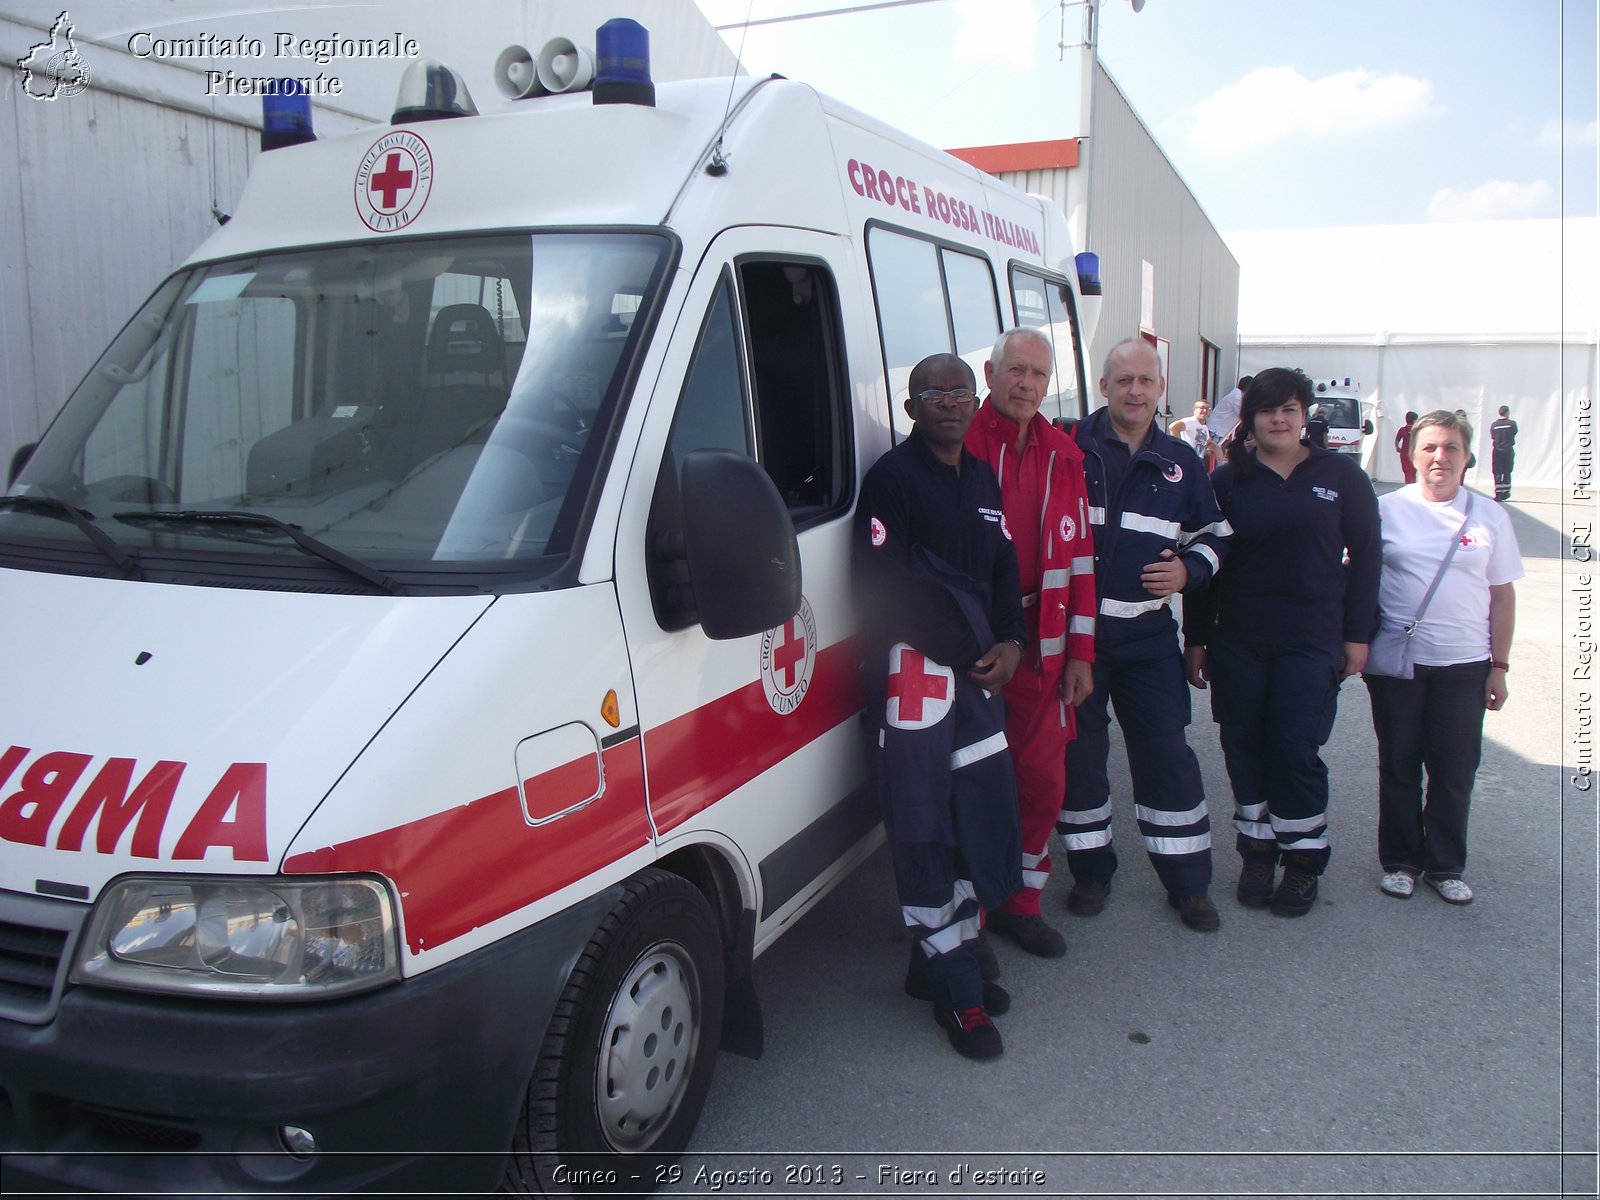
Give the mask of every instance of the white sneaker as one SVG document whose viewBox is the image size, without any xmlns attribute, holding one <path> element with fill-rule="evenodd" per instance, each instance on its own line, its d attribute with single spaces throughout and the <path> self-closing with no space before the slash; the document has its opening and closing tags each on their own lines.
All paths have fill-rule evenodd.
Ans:
<svg viewBox="0 0 1600 1200">
<path fill-rule="evenodd" d="M 1461 879 L 1436 879 L 1424 876 L 1425 880 L 1445 901 L 1453 904 L 1462 905 L 1469 903 L 1473 900 L 1473 891 Z"/>
<path fill-rule="evenodd" d="M 1408 898 L 1413 895 L 1415 888 L 1415 877 L 1404 871 L 1385 872 L 1380 882 L 1380 888 L 1385 894 L 1398 898 Z"/>
</svg>

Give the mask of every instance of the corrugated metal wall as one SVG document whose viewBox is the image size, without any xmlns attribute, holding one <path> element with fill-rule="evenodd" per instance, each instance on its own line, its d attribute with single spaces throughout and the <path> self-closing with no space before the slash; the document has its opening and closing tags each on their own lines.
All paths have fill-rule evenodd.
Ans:
<svg viewBox="0 0 1600 1200">
<path fill-rule="evenodd" d="M 1189 189 L 1108 74 L 1097 66 L 1093 115 L 1096 144 L 1092 148 L 1087 247 L 1099 254 L 1105 301 L 1092 352 L 1097 371 L 1112 344 L 1139 333 L 1143 261 L 1154 265 L 1155 334 L 1169 339 L 1168 400 L 1173 415 L 1186 415 L 1200 391 L 1203 338 L 1219 348 L 1222 391 L 1228 390 L 1237 374 L 1239 264 Z"/>
<path fill-rule="evenodd" d="M 1154 333 L 1169 341 L 1168 400 L 1174 417 L 1188 414 L 1200 392 L 1204 338 L 1218 350 L 1218 394 L 1228 391 L 1237 377 L 1239 264 L 1185 183 L 1108 74 L 1097 65 L 1093 121 L 1094 145 L 1088 147 L 1090 179 L 1086 244 L 1076 248 L 1098 253 L 1104 292 L 1099 326 L 1084 359 L 1092 405 L 1101 403 L 1096 384 L 1106 355 L 1117 342 L 1140 334 L 1142 263 L 1149 261 L 1154 269 Z M 1067 176 L 1075 168 L 1003 173 L 1004 180 L 1029 192 L 1050 197 L 1069 214 Z"/>
<path fill-rule="evenodd" d="M 1174 415 L 1186 415 L 1200 391 L 1203 338 L 1219 348 L 1221 391 L 1227 391 L 1237 374 L 1239 264 L 1195 198 L 1109 75 L 1097 66 L 1094 101 L 1094 124 L 1086 248 L 1099 254 L 1104 295 L 1102 315 L 1091 352 L 1096 378 L 1106 353 L 1117 341 L 1139 334 L 1143 261 L 1154 265 L 1154 333 L 1169 340 L 1168 401 Z"/>
<path fill-rule="evenodd" d="M 4 471 L 15 448 L 38 437 L 109 340 L 157 283 L 217 227 L 211 212 L 214 196 L 225 209 L 240 195 L 258 136 L 237 124 L 94 89 L 52 101 L 32 100 L 10 86 L 0 120 L 0 162 L 20 164 L 0 174 L 0 339 L 0 472 Z"/>
</svg>

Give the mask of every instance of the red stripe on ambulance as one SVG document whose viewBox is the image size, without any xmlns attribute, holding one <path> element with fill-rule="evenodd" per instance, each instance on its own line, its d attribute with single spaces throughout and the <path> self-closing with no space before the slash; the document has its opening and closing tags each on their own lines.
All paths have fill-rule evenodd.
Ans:
<svg viewBox="0 0 1600 1200">
<path fill-rule="evenodd" d="M 862 705 L 858 641 L 849 638 L 819 653 L 814 677 L 803 701 L 791 713 L 780 715 L 770 706 L 760 679 L 647 732 L 644 741 L 652 797 L 651 808 L 658 834 L 669 831 L 860 712 Z"/>
<path fill-rule="evenodd" d="M 542 827 L 527 824 L 516 786 L 405 825 L 320 850 L 293 855 L 284 864 L 285 873 L 378 872 L 391 879 L 400 893 L 405 915 L 405 938 L 413 953 L 429 950 L 568 886 L 650 841 L 637 740 L 604 750 L 606 790 L 588 806 Z M 549 801 L 547 790 L 594 773 L 565 764 L 525 782 Z"/>
</svg>

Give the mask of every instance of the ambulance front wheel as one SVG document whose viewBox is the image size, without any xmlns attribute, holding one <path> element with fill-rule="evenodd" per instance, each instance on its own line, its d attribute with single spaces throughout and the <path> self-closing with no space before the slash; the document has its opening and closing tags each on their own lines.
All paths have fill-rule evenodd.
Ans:
<svg viewBox="0 0 1600 1200">
<path fill-rule="evenodd" d="M 721 939 L 716 918 L 701 891 L 679 876 L 651 868 L 628 881 L 620 901 L 603 920 L 580 957 L 555 1008 L 518 1124 L 507 1171 L 507 1191 L 556 1195 L 652 1191 L 658 1166 L 683 1150 L 698 1120 L 714 1067 L 721 1030 L 724 984 Z"/>
</svg>

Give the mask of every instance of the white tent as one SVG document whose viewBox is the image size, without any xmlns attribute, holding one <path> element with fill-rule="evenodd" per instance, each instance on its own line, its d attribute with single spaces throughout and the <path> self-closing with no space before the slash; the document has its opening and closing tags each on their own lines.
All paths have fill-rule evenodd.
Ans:
<svg viewBox="0 0 1600 1200">
<path fill-rule="evenodd" d="M 1314 378 L 1357 380 L 1376 434 L 1366 443 L 1363 460 L 1376 480 L 1401 478 L 1393 439 L 1408 410 L 1463 409 L 1475 427 L 1477 464 L 1467 481 L 1475 487 L 1490 488 L 1488 427 L 1503 404 L 1519 424 L 1515 486 L 1557 487 L 1574 478 L 1582 431 L 1589 429 L 1597 373 L 1597 236 L 1600 219 L 1582 218 L 1243 232 L 1225 235 L 1241 264 L 1240 375 L 1275 365 L 1299 366 Z"/>
</svg>

